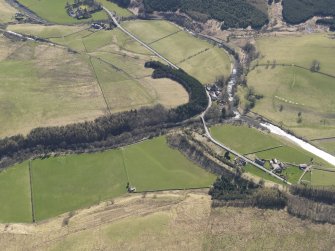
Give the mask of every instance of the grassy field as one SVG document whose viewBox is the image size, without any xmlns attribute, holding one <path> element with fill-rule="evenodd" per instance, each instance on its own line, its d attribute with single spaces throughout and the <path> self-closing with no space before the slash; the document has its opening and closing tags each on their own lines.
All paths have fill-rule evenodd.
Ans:
<svg viewBox="0 0 335 251">
<path fill-rule="evenodd" d="M 288 167 L 283 171 L 283 175 L 285 175 L 291 183 L 297 183 L 303 172 L 298 167 L 293 166 L 310 162 L 311 158 L 316 162 L 328 167 L 330 166 L 315 156 L 303 150 L 289 142 L 279 138 L 276 136 L 245 126 L 223 125 L 225 126 L 215 126 L 210 129 L 214 138 L 236 151 L 243 154 L 248 154 L 247 156 L 252 159 L 257 157 L 263 159 L 269 160 L 275 158 L 280 161 L 288 163 Z M 246 171 L 269 180 L 273 178 L 265 177 L 263 172 L 251 167 L 247 166 Z M 268 162 L 264 167 L 270 168 Z M 326 180 L 324 185 L 330 185 Z M 268 149 L 273 147 L 279 147 L 274 149 Z M 335 181 L 332 182 L 335 186 Z"/>
<path fill-rule="evenodd" d="M 236 150 L 243 154 L 245 154 L 267 149 L 273 147 L 280 146 L 284 144 L 270 134 L 262 131 L 253 129 L 243 126 L 226 125 L 224 126 L 215 126 L 211 128 L 211 132 L 214 138 L 218 139 L 221 142 L 227 145 L 232 147 Z"/>
<path fill-rule="evenodd" d="M 153 57 L 142 47 L 117 30 L 92 32 L 85 25 L 75 26 L 46 26 L 25 24 L 23 25 L 11 25 L 9 29 L 18 32 L 49 38 L 54 42 L 67 46 L 79 52 L 78 54 L 69 53 L 64 49 L 31 43 L 11 43 L 7 39 L 0 40 L 4 43 L 0 47 L 0 76 L 3 80 L 0 94 L 3 98 L 0 104 L 3 108 L 0 112 L 1 131 L 0 137 L 17 133 L 27 133 L 31 129 L 38 126 L 57 125 L 92 119 L 106 113 L 107 107 L 101 93 L 103 91 L 111 112 L 118 112 L 145 106 L 151 106 L 159 103 L 169 108 L 174 107 L 188 102 L 188 94 L 184 88 L 176 82 L 166 79 L 155 80 L 151 78 L 152 69 L 143 68 L 145 63 Z M 63 61 L 52 59 L 62 58 Z M 10 68 L 14 69 L 7 74 Z"/>
<path fill-rule="evenodd" d="M 101 153 L 67 156 L 33 161 L 32 167 L 33 187 L 33 195 L 36 220 L 42 220 L 69 211 L 94 204 L 100 201 L 119 196 L 126 192 L 127 177 L 124 169 L 122 156 L 119 150 Z"/>
<path fill-rule="evenodd" d="M 125 164 L 131 184 L 136 186 L 139 191 L 155 190 L 160 189 L 180 189 L 196 187 L 206 187 L 214 182 L 214 176 L 206 172 L 189 161 L 179 152 L 168 147 L 165 142 L 165 137 L 161 137 L 152 141 L 148 141 L 128 147 L 124 149 L 124 156 Z"/>
<path fill-rule="evenodd" d="M 258 113 L 278 123 L 290 128 L 298 134 L 308 139 L 315 138 L 329 137 L 334 135 L 335 123 L 335 117 L 333 116 L 335 109 L 335 103 L 332 97 L 335 90 L 334 79 L 329 77 L 294 67 L 277 67 L 274 69 L 266 69 L 263 67 L 258 67 L 248 75 L 249 86 L 253 87 L 257 93 L 263 94 L 264 98 L 258 101 L 253 111 Z M 301 121 L 298 120 L 298 113 L 301 113 Z"/>
<path fill-rule="evenodd" d="M 335 172 L 323 171 L 325 170 L 312 169 L 311 176 L 311 184 L 315 186 L 335 186 Z"/>
<path fill-rule="evenodd" d="M 330 74 L 335 76 L 335 49 L 334 51 L 335 44 L 335 40 L 331 37 L 331 33 L 323 33 L 321 34 L 314 34 L 297 36 L 293 35 L 284 36 L 284 35 L 271 36 L 267 37 L 262 37 L 256 40 L 256 46 L 260 54 L 259 63 L 267 64 L 268 59 L 271 63 L 274 59 L 278 64 L 282 63 L 299 65 L 309 69 L 314 59 L 320 62 L 320 71 Z"/>
<path fill-rule="evenodd" d="M 114 198 L 126 193 L 126 186 L 128 181 L 140 191 L 168 189 L 184 189 L 196 187 L 207 187 L 211 185 L 215 179 L 214 175 L 208 173 L 188 160 L 179 152 L 168 147 L 165 141 L 165 137 L 160 137 L 155 139 L 121 149 L 108 151 L 101 153 L 64 156 L 32 161 L 32 176 L 33 198 L 36 220 L 40 221 L 66 212 L 71 211 L 97 203 L 103 200 Z"/>
<path fill-rule="evenodd" d="M 108 18 L 107 14 L 103 11 L 98 12 L 93 14 L 91 19 L 78 20 L 69 16 L 66 12 L 65 7 L 68 0 L 56 0 L 58 1 L 50 0 L 20 0 L 19 2 L 35 13 L 35 14 L 48 21 L 53 23 L 62 24 L 74 24 L 81 23 L 94 20 L 100 20 Z M 119 16 L 129 16 L 132 14 L 128 10 L 121 8 L 115 4 L 106 0 L 99 0 L 102 4 L 110 10 L 115 12 Z"/>
<path fill-rule="evenodd" d="M 335 139 L 329 139 L 331 140 L 327 140 L 313 141 L 312 143 L 322 149 L 324 149 L 324 150 L 329 152 L 330 154 L 335 155 Z"/>
<path fill-rule="evenodd" d="M 74 54 L 70 54 L 64 49 L 37 44 L 28 42 L 24 43 L 11 43 L 9 40 L 0 38 L 0 43 L 4 47 L 0 47 L 0 122 L 0 137 L 21 133 L 26 133 L 38 126 L 63 125 L 77 121 L 90 120 L 105 113 L 106 107 L 103 101 L 102 96 L 94 76 L 84 57 Z"/>
<path fill-rule="evenodd" d="M 213 82 L 217 76 L 223 75 L 227 77 L 230 73 L 230 61 L 229 57 L 224 50 L 218 48 L 202 40 L 197 39 L 191 35 L 183 31 L 178 27 L 173 24 L 166 21 L 129 21 L 124 23 L 124 27 L 141 39 L 146 42 L 165 57 L 182 68 L 187 72 L 198 79 L 204 84 Z"/>
<path fill-rule="evenodd" d="M 334 243 L 334 227 L 329 224 L 317 224 L 290 216 L 283 210 L 264 210 L 252 208 L 240 208 L 228 207 L 211 209 L 211 199 L 205 192 L 194 192 L 181 191 L 166 193 L 148 193 L 145 197 L 138 195 L 116 199 L 114 205 L 103 204 L 77 212 L 69 221 L 68 225 L 62 227 L 62 222 L 68 215 L 31 226 L 10 225 L 11 235 L 3 229 L 1 224 L 0 238 L 4 250 L 20 250 L 24 247 L 26 251 L 54 250 L 52 251 L 73 250 L 194 250 L 260 250 L 295 250 L 299 251 L 310 250 L 332 250 Z"/>
<path fill-rule="evenodd" d="M 256 61 L 260 64 L 276 61 L 277 65 L 276 68 L 260 66 L 252 70 L 248 75 L 248 85 L 254 88 L 258 94 L 264 94 L 264 98 L 258 101 L 253 111 L 262 115 L 290 129 L 299 135 L 309 139 L 328 137 L 334 136 L 335 122 L 334 112 L 335 110 L 335 103 L 332 98 L 335 91 L 334 78 L 329 77 L 321 74 L 309 72 L 309 69 L 314 59 L 320 62 L 320 71 L 335 76 L 335 64 L 334 55 L 335 41 L 330 34 L 311 34 L 313 35 L 291 36 L 262 37 L 256 40 L 256 46 L 260 53 L 260 58 Z M 278 66 L 283 63 L 286 64 L 294 64 L 307 68 L 307 70 L 292 66 Z M 324 148 L 331 153 L 333 149 L 325 144 Z M 301 119 L 297 118 L 299 113 L 301 113 Z M 242 97 L 244 92 L 239 92 Z"/>
<path fill-rule="evenodd" d="M 96 105 L 96 115 L 105 113 L 108 105 L 110 112 L 118 112 L 141 107 L 154 105 L 160 103 L 167 107 L 174 107 L 188 102 L 188 95 L 182 86 L 168 79 L 153 80 L 150 76 L 153 70 L 144 68 L 145 61 L 158 59 L 149 51 L 117 29 L 110 31 L 93 31 L 86 25 L 71 26 L 61 25 L 46 26 L 27 24 L 11 25 L 7 29 L 14 31 L 50 39 L 51 41 L 77 51 L 82 64 L 86 64 L 84 69 L 91 78 L 92 88 L 95 88 L 97 95 L 96 102 L 83 102 L 88 106 Z M 145 41 L 152 42 L 151 46 L 159 48 L 163 51 L 164 44 L 158 45 L 165 40 L 172 39 L 171 43 L 178 53 L 167 52 L 170 57 L 177 55 L 175 59 L 181 61 L 184 56 L 190 59 L 181 62 L 183 68 L 190 73 L 206 82 L 211 82 L 219 75 L 228 73 L 230 68 L 229 59 L 223 50 L 212 46 L 205 41 L 199 40 L 182 31 L 176 26 L 168 22 L 158 21 L 148 22 L 125 22 L 127 28 L 133 29 L 138 32 L 138 28 L 145 31 L 142 35 Z M 48 107 L 44 107 L 44 113 L 48 115 L 49 123 L 40 123 L 48 120 L 41 115 L 39 120 L 33 120 L 38 125 L 50 125 L 52 121 L 56 124 L 64 124 L 74 121 L 83 121 L 79 118 L 90 119 L 95 115 L 77 113 L 75 118 L 62 116 L 62 114 L 48 114 Z M 28 126 L 20 131 L 19 125 L 22 126 L 23 122 L 15 126 L 16 120 L 3 121 L 7 127 L 13 131 L 3 131 L 4 135 L 12 134 L 16 132 L 27 132 L 34 126 Z M 73 108 L 56 109 L 58 113 L 65 112 L 72 113 Z M 35 98 L 35 103 L 30 104 L 32 111 L 36 102 L 43 103 L 43 94 L 39 99 Z M 26 76 L 43 83 L 39 76 L 31 76 L 27 74 Z M 71 75 L 72 71 L 58 74 L 65 76 Z M 101 90 L 106 98 L 107 106 L 102 98 Z M 16 111 L 8 107 L 8 111 L 16 115 Z M 8 49 L 4 45 L 3 54 Z M 183 43 L 193 45 L 184 47 Z M 63 67 L 64 71 L 69 71 L 70 69 Z M 50 79 L 49 75 L 43 74 L 46 78 Z M 56 78 L 53 83 L 59 84 Z M 34 87 L 35 94 L 39 94 Z M 5 56 L 3 61 L 8 62 Z M 70 103 L 61 103 L 66 106 Z M 44 106 L 39 105 L 38 110 Z M 197 56 L 197 52 L 203 52 Z M 72 64 L 74 68 L 79 66 Z M 92 111 L 92 108 L 84 111 Z M 29 125 L 29 118 L 25 118 L 28 122 Z M 176 33 L 165 38 L 172 33 Z M 34 60 L 39 61 L 38 57 Z"/>
<path fill-rule="evenodd" d="M 5 223 L 10 222 L 31 222 L 32 220 L 30 188 L 30 181 L 29 175 L 28 164 L 26 161 L 25 163 L 18 165 L 6 170 L 0 172 L 0 221 Z"/>
<path fill-rule="evenodd" d="M 5 1 L 1 1 L 0 4 L 0 23 L 4 23 L 7 22 L 12 21 L 13 17 L 17 11 L 7 3 Z"/>
<path fill-rule="evenodd" d="M 267 181 L 269 181 L 282 185 L 286 185 L 281 182 L 281 181 L 265 172 L 258 168 L 250 164 L 247 164 L 244 168 L 245 171 L 251 174 Z"/>
</svg>

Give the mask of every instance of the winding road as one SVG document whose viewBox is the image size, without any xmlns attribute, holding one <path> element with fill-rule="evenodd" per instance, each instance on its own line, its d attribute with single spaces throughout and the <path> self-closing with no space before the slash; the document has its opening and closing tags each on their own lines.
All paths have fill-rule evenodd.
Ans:
<svg viewBox="0 0 335 251">
<path fill-rule="evenodd" d="M 291 183 L 277 175 L 273 173 L 267 169 L 251 160 L 233 150 L 221 143 L 214 139 L 211 135 L 206 123 L 205 119 L 205 115 L 207 111 L 208 111 L 212 104 L 212 102 L 209 93 L 206 91 L 208 97 L 209 103 L 208 101 L 208 106 L 206 109 L 200 116 L 201 119 L 205 130 L 205 134 L 211 141 L 211 142 L 229 152 L 242 159 L 248 163 L 258 168 L 272 176 L 285 183 L 289 185 L 293 185 Z"/>
<path fill-rule="evenodd" d="M 208 128 L 205 120 L 205 116 L 206 112 L 211 108 L 212 102 L 209 94 L 206 89 L 206 93 L 208 98 L 208 105 L 206 109 L 200 116 L 201 119 L 205 130 L 205 135 L 216 145 L 222 148 L 247 162 L 248 163 L 258 168 L 272 176 L 285 183 L 289 185 L 291 185 L 291 183 L 275 174 L 251 160 L 233 150 L 221 143 L 217 141 L 212 137 Z M 103 7 L 103 8 L 108 14 L 118 28 L 123 32 L 132 38 L 150 51 L 158 57 L 164 61 L 173 68 L 175 69 L 179 69 L 180 68 L 167 59 L 162 55 L 156 51 L 151 47 L 124 28 L 120 25 L 113 13 L 106 8 L 107 7 Z"/>
</svg>

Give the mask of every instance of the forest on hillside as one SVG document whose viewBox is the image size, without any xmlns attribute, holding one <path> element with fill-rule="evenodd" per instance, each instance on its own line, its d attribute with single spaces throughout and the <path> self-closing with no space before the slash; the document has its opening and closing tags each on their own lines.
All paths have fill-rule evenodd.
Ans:
<svg viewBox="0 0 335 251">
<path fill-rule="evenodd" d="M 233 28 L 246 28 L 250 25 L 252 28 L 259 29 L 268 22 L 268 18 L 266 14 L 251 4 L 244 0 L 168 0 L 170 1 L 162 0 L 144 0 L 146 12 L 159 11 L 173 11 L 180 10 L 185 13 L 192 14 L 192 18 L 197 12 L 203 20 L 204 14 L 209 19 L 216 19 L 223 22 L 222 29 Z"/>
<path fill-rule="evenodd" d="M 335 0 L 283 0 L 283 17 L 286 22 L 292 24 L 298 24 L 306 21 L 314 16 L 335 16 Z"/>
</svg>

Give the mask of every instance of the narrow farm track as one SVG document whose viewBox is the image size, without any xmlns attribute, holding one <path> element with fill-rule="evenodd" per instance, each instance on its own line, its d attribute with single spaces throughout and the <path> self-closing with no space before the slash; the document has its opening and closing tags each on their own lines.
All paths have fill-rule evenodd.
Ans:
<svg viewBox="0 0 335 251">
<path fill-rule="evenodd" d="M 167 59 L 151 47 L 142 41 L 134 35 L 127 30 L 121 26 L 111 11 L 110 11 L 105 7 L 103 7 L 103 8 L 111 18 L 117 27 L 123 32 L 132 38 L 143 46 L 154 54 L 158 57 L 164 61 L 173 68 L 178 70 L 180 68 Z"/>
</svg>

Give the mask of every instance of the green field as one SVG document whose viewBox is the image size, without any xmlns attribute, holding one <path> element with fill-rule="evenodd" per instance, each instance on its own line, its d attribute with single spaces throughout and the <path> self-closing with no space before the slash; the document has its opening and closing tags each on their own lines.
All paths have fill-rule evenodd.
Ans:
<svg viewBox="0 0 335 251">
<path fill-rule="evenodd" d="M 327 140 L 313 141 L 312 143 L 318 147 L 324 150 L 329 152 L 330 154 L 335 155 L 335 139 L 330 139 L 332 140 Z"/>
<path fill-rule="evenodd" d="M 117 150 L 112 150 L 100 153 L 61 156 L 40 160 L 35 160 L 31 162 L 34 211 L 35 219 L 39 221 L 70 211 L 89 206 L 104 200 L 112 199 L 126 193 L 127 182 L 136 187 L 138 192 L 153 190 L 180 189 L 208 187 L 214 182 L 215 176 L 209 173 L 192 163 L 179 152 L 168 147 L 165 137 L 161 137 Z M 30 188 L 29 183 L 28 162 L 8 169 L 0 173 L 0 199 L 7 202 L 0 205 L 0 222 L 31 222 Z M 10 189 L 12 185 L 14 189 Z"/>
<path fill-rule="evenodd" d="M 253 111 L 266 117 L 293 130 L 299 135 L 306 137 L 307 139 L 316 138 L 329 137 L 334 136 L 335 122 L 335 117 L 333 116 L 335 109 L 335 103 L 333 97 L 335 90 L 335 79 L 305 70 L 294 67 L 280 67 L 278 66 L 274 69 L 265 69 L 265 67 L 258 67 L 248 75 L 248 85 L 253 87 L 257 93 L 263 94 L 264 98 L 258 101 Z M 301 112 L 301 121 L 298 121 L 298 113 Z"/>
<path fill-rule="evenodd" d="M 244 168 L 245 171 L 249 173 L 258 177 L 259 177 L 264 180 L 273 182 L 279 184 L 284 185 L 281 181 L 267 173 L 256 167 L 250 164 L 247 164 Z"/>
<path fill-rule="evenodd" d="M 198 79 L 203 83 L 212 83 L 217 76 L 223 75 L 228 77 L 230 73 L 230 61 L 229 57 L 223 49 L 217 48 L 203 40 L 197 39 L 170 22 L 164 21 L 129 21 L 123 23 L 124 27 L 145 42 L 151 44 L 149 45 L 165 57 L 182 68 L 187 72 Z"/>
<path fill-rule="evenodd" d="M 100 20 L 109 18 L 108 17 L 105 11 L 101 11 L 93 14 L 91 19 L 78 20 L 69 16 L 66 12 L 65 7 L 68 0 L 56 0 L 58 1 L 50 0 L 19 0 L 19 2 L 35 13 L 35 14 L 44 19 L 50 22 L 60 24 L 74 24 L 81 23 L 94 20 Z M 102 4 L 110 10 L 116 12 L 118 16 L 129 16 L 132 14 L 128 10 L 121 8 L 115 4 L 107 1 L 108 0 L 99 0 Z"/>
<path fill-rule="evenodd" d="M 124 159 L 130 182 L 140 191 L 163 189 L 180 189 L 198 187 L 205 187 L 211 185 L 214 181 L 214 176 L 208 173 L 202 169 L 196 166 L 185 158 L 181 153 L 168 147 L 165 142 L 165 137 L 161 137 L 152 141 L 148 141 L 128 147 L 124 149 Z"/>
<path fill-rule="evenodd" d="M 330 166 L 317 157 L 307 152 L 287 141 L 276 136 L 245 126 L 223 125 L 225 126 L 215 126 L 210 129 L 214 138 L 236 151 L 242 154 L 248 154 L 247 156 L 252 159 L 257 157 L 263 159 L 270 160 L 275 158 L 280 161 L 288 163 L 288 167 L 283 172 L 283 173 L 291 183 L 297 183 L 303 172 L 299 168 L 293 165 L 309 163 L 312 157 L 316 163 L 317 162 L 329 168 Z M 246 171 L 261 177 L 271 180 L 273 178 L 265 177 L 263 172 L 247 165 Z M 269 169 L 270 167 L 269 162 L 264 166 Z M 274 149 L 268 149 L 272 147 L 279 147 Z M 328 185 L 329 183 L 325 181 L 324 185 Z M 332 183 L 335 184 L 335 179 Z"/>
<path fill-rule="evenodd" d="M 274 59 L 279 64 L 296 64 L 305 67 L 309 69 L 313 60 L 318 60 L 320 63 L 320 71 L 330 74 L 335 76 L 335 41 L 332 37 L 332 33 L 323 33 L 321 34 L 314 34 L 295 36 L 297 35 L 290 35 L 266 36 L 256 39 L 256 45 L 257 49 L 260 53 L 260 59 L 258 60 L 259 64 L 266 64 L 268 60 L 272 63 Z"/>
<path fill-rule="evenodd" d="M 27 161 L 23 163 L 15 166 L 0 172 L 0 222 L 32 222 L 31 202 L 30 183 L 28 164 Z"/>
<path fill-rule="evenodd" d="M 33 161 L 32 165 L 33 189 L 33 195 L 36 220 L 42 220 L 69 211 L 84 207 L 89 205 L 98 203 L 100 201 L 119 196 L 127 191 L 125 189 L 127 182 L 127 178 L 124 169 L 122 156 L 120 150 L 116 150 L 102 153 L 67 156 Z"/>
<path fill-rule="evenodd" d="M 285 144 L 270 134 L 259 130 L 249 128 L 246 126 L 242 126 L 226 125 L 224 126 L 215 126 L 211 128 L 211 132 L 214 138 L 238 151 L 242 154 L 245 154 L 267 149 L 272 147 L 276 147 Z"/>
<path fill-rule="evenodd" d="M 253 65 L 260 64 L 266 64 L 270 61 L 270 67 L 259 66 L 252 69 L 248 76 L 248 86 L 254 88 L 257 93 L 264 95 L 263 99 L 257 101 L 256 106 L 253 111 L 293 131 L 297 134 L 307 139 L 311 139 L 335 136 L 335 119 L 334 115 L 335 109 L 335 103 L 333 97 L 335 90 L 334 78 L 317 73 L 313 73 L 309 70 L 314 59 L 320 62 L 320 72 L 335 76 L 335 41 L 330 34 L 312 34 L 314 35 L 290 36 L 262 37 L 256 40 L 256 44 L 257 48 L 260 53 L 260 58 L 255 61 Z M 325 145 L 323 148 L 330 152 L 334 152 L 331 146 Z M 277 65 L 273 68 L 271 65 L 275 59 Z M 288 64 L 292 66 L 282 66 L 278 64 Z M 307 69 L 302 69 L 293 65 L 305 67 Z M 240 97 L 244 92 L 240 90 Z M 300 112 L 301 118 L 297 117 Z"/>
<path fill-rule="evenodd" d="M 319 169 L 312 169 L 311 176 L 311 184 L 315 186 L 335 186 L 335 172 L 331 171 L 317 170 Z"/>
</svg>

